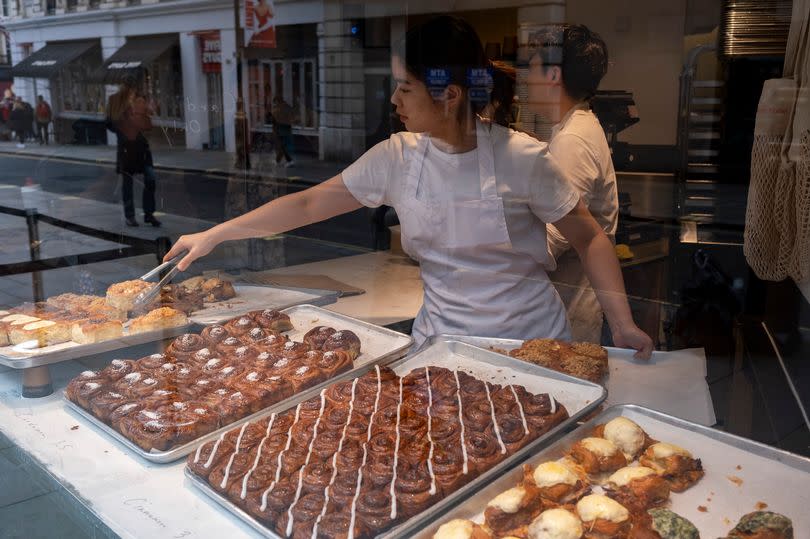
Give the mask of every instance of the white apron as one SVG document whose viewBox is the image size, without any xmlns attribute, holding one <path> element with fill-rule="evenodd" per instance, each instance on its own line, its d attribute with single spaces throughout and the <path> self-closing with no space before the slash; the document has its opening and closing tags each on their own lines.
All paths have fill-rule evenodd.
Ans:
<svg viewBox="0 0 810 539">
<path fill-rule="evenodd" d="M 498 194 L 495 172 L 493 149 L 489 128 L 479 121 L 476 126 L 481 197 L 473 200 L 419 200 L 417 194 L 429 140 L 428 136 L 422 136 L 406 173 L 402 200 L 396 209 L 402 226 L 402 246 L 407 253 L 420 263 L 424 289 L 424 303 L 414 323 L 413 336 L 418 345 L 428 337 L 442 333 L 524 339 L 537 337 L 571 339 L 563 304 L 540 263 L 528 254 L 515 252 L 507 228 L 503 199 Z M 545 238 L 538 237 L 537 241 L 545 251 Z M 442 182 L 442 178 L 425 178 L 426 181 Z"/>
</svg>

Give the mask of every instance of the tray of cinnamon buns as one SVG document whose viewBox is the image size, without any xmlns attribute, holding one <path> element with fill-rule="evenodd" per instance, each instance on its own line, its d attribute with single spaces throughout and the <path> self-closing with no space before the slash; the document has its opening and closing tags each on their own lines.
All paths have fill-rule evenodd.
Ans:
<svg viewBox="0 0 810 539">
<path fill-rule="evenodd" d="M 115 359 L 103 370 L 83 372 L 69 383 L 65 392 L 65 400 L 70 408 L 135 453 L 152 462 L 165 463 L 182 458 L 199 444 L 274 407 L 285 406 L 305 398 L 329 381 L 378 361 L 391 361 L 403 356 L 412 343 L 411 337 L 311 305 L 301 305 L 279 311 L 269 310 L 252 311 L 219 324 L 192 327 L 198 331 L 183 334 L 168 343 L 164 351 L 137 359 Z"/>
<path fill-rule="evenodd" d="M 810 535 L 810 490 L 810 459 L 635 405 L 618 405 L 611 408 L 541 450 L 523 453 L 527 457 L 461 503 L 438 511 L 414 525 L 397 530 L 403 536 L 425 539 L 490 539 L 516 537 L 523 539 L 696 539 L 700 537 L 735 539 L 791 539 Z"/>
<path fill-rule="evenodd" d="M 442 505 L 465 498 L 465 493 L 493 481 L 526 452 L 539 447 L 569 427 L 606 397 L 601 386 L 461 343 L 438 342 L 410 356 L 385 364 L 378 362 L 329 385 L 295 406 L 276 408 L 253 421 L 223 433 L 204 444 L 188 456 L 186 474 L 193 485 L 265 537 L 344 537 L 369 538 L 395 532 L 397 526 L 415 523 Z"/>
</svg>

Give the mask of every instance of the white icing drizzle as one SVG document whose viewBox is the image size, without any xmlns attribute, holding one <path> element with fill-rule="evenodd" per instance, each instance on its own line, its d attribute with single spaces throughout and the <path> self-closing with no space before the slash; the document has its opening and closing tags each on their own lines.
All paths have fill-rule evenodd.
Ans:
<svg viewBox="0 0 810 539">
<path fill-rule="evenodd" d="M 303 471 L 309 463 L 311 458 L 314 443 L 317 437 L 319 425 L 325 408 L 325 393 L 326 389 L 325 388 L 320 392 L 321 401 L 319 415 L 313 427 L 313 435 L 308 447 L 308 452 L 304 463 L 299 474 L 298 484 L 295 497 L 287 512 L 288 520 L 286 531 L 286 535 L 289 536 L 292 532 L 294 521 L 293 511 L 300 498 L 303 485 Z"/>
<path fill-rule="evenodd" d="M 373 420 L 379 408 L 379 402 L 381 394 L 381 375 L 379 366 L 375 364 L 375 368 L 377 379 L 377 390 L 374 408 L 369 420 L 369 427 L 367 433 L 367 439 L 363 446 L 363 457 L 361 465 L 358 470 L 358 476 L 355 491 L 350 510 L 350 523 L 347 538 L 354 539 L 354 530 L 356 518 L 356 504 L 359 497 L 362 481 L 363 471 L 367 461 L 367 448 L 371 435 Z"/>
<path fill-rule="evenodd" d="M 427 463 L 429 472 L 431 479 L 431 486 L 428 494 L 434 495 L 436 492 L 436 479 L 433 470 L 432 462 L 434 451 L 434 443 L 432 439 L 432 417 L 431 413 L 432 403 L 432 389 L 430 383 L 429 367 L 425 366 L 425 370 L 428 390 L 428 397 L 429 397 L 427 410 L 428 424 L 427 436 L 430 444 L 430 448 Z"/>
<path fill-rule="evenodd" d="M 457 387 L 457 399 L 459 407 L 460 436 L 463 459 L 463 473 L 468 474 L 468 458 L 465 441 L 465 429 L 463 419 L 463 414 L 462 401 L 460 393 L 460 384 L 458 376 L 458 371 L 454 371 L 454 375 Z"/>
<path fill-rule="evenodd" d="M 396 438 L 393 467 L 393 474 L 389 490 L 391 501 L 391 509 L 390 518 L 395 519 L 397 515 L 397 506 L 395 492 L 395 485 L 397 477 L 398 458 L 398 454 L 400 442 L 400 434 L 399 429 L 401 414 L 401 409 L 403 393 L 403 377 L 399 377 L 399 401 L 397 407 L 397 417 L 395 430 Z"/>
<path fill-rule="evenodd" d="M 281 464 L 284 453 L 290 448 L 292 437 L 292 432 L 293 428 L 298 421 L 300 416 L 301 403 L 299 403 L 296 408 L 295 417 L 293 422 L 290 426 L 288 430 L 286 443 L 284 449 L 279 454 L 277 460 L 277 467 L 275 476 L 273 481 L 267 489 L 262 493 L 262 503 L 259 510 L 263 512 L 267 509 L 267 497 L 274 488 L 280 478 L 281 470 Z"/>
<path fill-rule="evenodd" d="M 265 436 L 262 439 L 258 447 L 255 460 L 252 466 L 243 478 L 241 494 L 240 495 L 241 499 L 245 499 L 246 497 L 247 482 L 252 474 L 258 466 L 265 441 L 269 438 L 271 430 L 277 414 L 273 413 L 270 419 L 267 427 Z"/>
<path fill-rule="evenodd" d="M 494 405 L 493 401 L 492 401 L 488 383 L 484 382 L 486 393 L 491 409 L 491 416 L 493 423 L 494 427 L 494 431 L 499 444 L 501 448 L 501 453 L 506 455 L 507 451 L 506 448 L 501 438 L 499 428 L 497 422 Z"/>
<path fill-rule="evenodd" d="M 553 396 L 549 395 L 549 397 L 551 405 L 550 413 L 552 414 L 556 413 L 556 402 Z"/>
<path fill-rule="evenodd" d="M 238 436 L 234 452 L 232 453 L 228 462 L 226 466 L 222 481 L 219 487 L 224 489 L 226 487 L 231 467 L 236 456 L 239 452 L 242 438 L 246 429 L 250 423 L 246 422 L 241 429 Z"/>
<path fill-rule="evenodd" d="M 351 421 L 353 410 L 353 404 L 355 397 L 355 389 L 359 378 L 355 378 L 352 384 L 351 397 L 347 419 L 343 428 L 337 451 L 334 454 L 332 460 L 332 467 L 333 471 L 329 483 L 324 490 L 324 504 L 321 512 L 317 518 L 313 527 L 311 539 L 316 539 L 318 527 L 322 519 L 326 514 L 329 502 L 329 492 L 331 487 L 334 483 L 337 476 L 337 472 L 336 463 L 338 455 L 342 450 L 346 436 L 348 427 Z"/>
<path fill-rule="evenodd" d="M 217 440 L 214 445 L 208 459 L 204 465 L 204 468 L 208 469 L 212 464 L 219 447 L 224 439 L 226 433 L 223 433 Z M 203 446 L 201 445 L 198 449 L 195 458 L 195 463 L 199 462 L 200 457 Z"/>
<path fill-rule="evenodd" d="M 524 412 L 522 405 L 515 390 L 513 385 L 511 383 L 509 386 L 516 401 L 519 409 L 520 415 L 524 429 L 525 434 L 529 435 L 529 431 L 526 418 Z"/>
</svg>

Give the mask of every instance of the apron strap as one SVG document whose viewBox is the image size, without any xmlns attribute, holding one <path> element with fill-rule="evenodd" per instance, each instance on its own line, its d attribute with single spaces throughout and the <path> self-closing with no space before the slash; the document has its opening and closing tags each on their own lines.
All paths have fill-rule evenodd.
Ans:
<svg viewBox="0 0 810 539">
<path fill-rule="evenodd" d="M 491 126 L 484 124 L 480 119 L 476 119 L 476 129 L 481 199 L 493 199 L 498 197 L 494 161 L 494 152 L 490 134 Z M 418 142 L 413 158 L 409 164 L 405 178 L 405 196 L 415 198 L 421 176 L 429 142 L 429 135 L 423 135 Z"/>
</svg>

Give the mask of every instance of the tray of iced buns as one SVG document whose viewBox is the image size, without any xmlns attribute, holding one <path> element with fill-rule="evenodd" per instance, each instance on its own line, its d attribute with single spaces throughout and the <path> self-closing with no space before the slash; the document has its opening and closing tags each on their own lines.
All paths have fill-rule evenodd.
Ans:
<svg viewBox="0 0 810 539">
<path fill-rule="evenodd" d="M 523 452 L 566 428 L 604 399 L 603 387 L 460 343 L 436 343 L 411 356 L 384 365 L 377 363 L 352 376 L 343 377 L 297 405 L 277 410 L 209 441 L 188 456 L 186 474 L 193 485 L 262 535 L 269 537 L 345 537 L 368 538 L 397 531 L 397 527 L 415 522 L 481 484 L 486 484 Z"/>
</svg>

